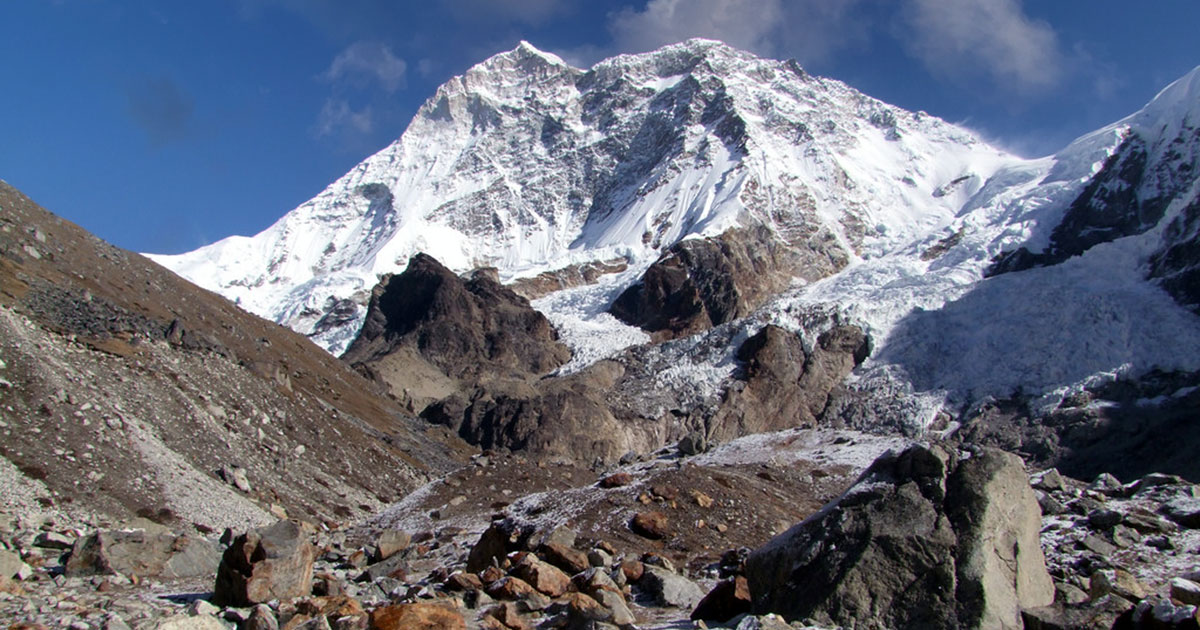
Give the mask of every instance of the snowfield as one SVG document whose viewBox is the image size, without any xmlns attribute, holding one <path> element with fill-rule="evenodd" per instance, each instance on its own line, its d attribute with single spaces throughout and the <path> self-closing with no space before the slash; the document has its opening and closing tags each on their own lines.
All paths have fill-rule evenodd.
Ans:
<svg viewBox="0 0 1200 630">
<path fill-rule="evenodd" d="M 875 351 L 853 376 L 851 386 L 873 392 L 916 426 L 928 422 L 939 407 L 1022 393 L 1050 404 L 1091 382 L 1158 369 L 1200 370 L 1200 320 L 1147 278 L 1146 260 L 1163 246 L 1166 226 L 1200 195 L 1196 181 L 1179 183 L 1159 169 L 1137 194 L 1174 196 L 1163 218 L 1148 231 L 1098 245 L 1062 263 L 983 279 L 997 255 L 1023 247 L 1035 254 L 1044 250 L 1068 207 L 1133 133 L 1145 140 L 1151 165 L 1180 160 L 1200 163 L 1200 141 L 1181 148 L 1178 142 L 1200 124 L 1200 67 L 1166 88 L 1143 110 L 1077 140 L 1053 156 L 1026 160 L 990 146 L 968 131 L 924 113 L 904 111 L 863 95 L 842 83 L 808 74 L 793 62 L 768 61 L 709 40 L 692 40 L 650 53 L 618 56 L 583 71 L 526 43 L 483 62 L 441 86 L 400 138 L 255 237 L 231 237 L 190 253 L 153 259 L 252 311 L 310 335 L 338 299 L 358 304 L 356 319 L 312 335 L 333 354 L 344 350 L 361 323 L 370 289 L 381 275 L 402 271 L 411 255 L 424 251 L 458 272 L 493 265 L 506 281 L 576 264 L 625 257 L 629 270 L 535 300 L 575 353 L 564 374 L 648 341 L 646 333 L 618 322 L 605 309 L 667 248 L 683 239 L 712 236 L 739 225 L 766 224 L 782 237 L 814 233 L 828 234 L 850 254 L 850 264 L 839 273 L 780 295 L 738 326 L 740 338 L 771 321 L 812 339 L 833 320 L 859 324 L 871 335 Z M 732 348 L 663 370 L 663 383 L 714 394 L 733 368 Z M 660 352 L 688 355 L 686 342 Z M 711 336 L 729 331 L 696 334 L 695 348 Z"/>
</svg>

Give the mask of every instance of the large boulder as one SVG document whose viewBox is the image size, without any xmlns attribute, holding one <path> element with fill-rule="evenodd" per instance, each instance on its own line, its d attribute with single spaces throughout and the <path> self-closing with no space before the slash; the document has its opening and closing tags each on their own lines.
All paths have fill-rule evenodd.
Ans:
<svg viewBox="0 0 1200 630">
<path fill-rule="evenodd" d="M 76 539 L 65 567 L 66 574 L 70 576 L 105 574 L 116 574 L 170 578 L 211 577 L 217 570 L 221 555 L 217 546 L 207 540 L 186 534 L 177 535 L 165 529 L 137 529 L 101 530 Z"/>
<path fill-rule="evenodd" d="M 970 455 L 953 454 L 940 448 L 916 445 L 900 453 L 889 452 L 876 460 L 850 490 L 817 513 L 750 554 L 746 569 L 755 612 L 774 612 L 790 619 L 811 619 L 820 624 L 871 628 L 916 627 L 935 629 L 982 628 L 1022 628 L 1021 609 L 1049 605 L 1055 593 L 1039 543 L 1041 513 L 1019 457 L 989 448 Z"/>
<path fill-rule="evenodd" d="M 223 554 L 214 587 L 214 601 L 229 606 L 246 607 L 276 599 L 286 599 L 311 595 L 315 550 L 305 536 L 299 523 L 289 520 L 278 522 L 270 526 L 256 529 L 235 538 Z"/>
</svg>

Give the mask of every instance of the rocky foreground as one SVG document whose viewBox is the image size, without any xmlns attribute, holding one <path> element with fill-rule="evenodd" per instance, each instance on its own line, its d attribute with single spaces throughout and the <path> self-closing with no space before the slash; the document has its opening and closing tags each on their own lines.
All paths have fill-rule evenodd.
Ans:
<svg viewBox="0 0 1200 630">
<path fill-rule="evenodd" d="M 288 520 L 243 532 L 204 533 L 169 528 L 142 518 L 102 528 L 53 517 L 4 516 L 0 521 L 0 615 L 14 628 L 131 629 L 221 629 L 662 628 L 1195 628 L 1200 597 L 1200 488 L 1177 477 L 1155 474 L 1124 484 L 1107 474 L 1088 484 L 1049 470 L 1028 476 L 1019 458 L 990 448 L 962 451 L 843 432 L 790 431 L 731 443 L 703 454 L 689 441 L 604 473 L 499 454 L 479 455 L 469 466 L 428 485 L 376 517 L 348 527 Z"/>
</svg>

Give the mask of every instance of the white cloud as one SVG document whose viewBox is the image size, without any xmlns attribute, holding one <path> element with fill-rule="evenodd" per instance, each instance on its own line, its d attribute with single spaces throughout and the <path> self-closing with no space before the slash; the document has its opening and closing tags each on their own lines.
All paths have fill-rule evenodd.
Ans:
<svg viewBox="0 0 1200 630">
<path fill-rule="evenodd" d="M 326 101 L 319 114 L 314 133 L 319 137 L 331 136 L 343 132 L 355 132 L 359 134 L 368 134 L 373 128 L 373 120 L 372 111 L 369 106 L 360 111 L 354 111 L 346 100 L 330 98 Z"/>
<path fill-rule="evenodd" d="M 775 50 L 779 24 L 783 16 L 783 0 L 650 0 L 643 11 L 626 8 L 611 15 L 609 25 L 616 47 L 623 52 L 642 52 L 695 37 L 719 39 L 732 46 L 764 54 L 772 54 Z"/>
<path fill-rule="evenodd" d="M 931 72 L 954 78 L 966 77 L 983 71 L 1002 83 L 1003 87 L 1021 90 L 1037 90 L 1052 86 L 1063 74 L 1064 57 L 1060 49 L 1057 35 L 1049 24 L 1031 18 L 1025 14 L 1019 0 L 907 0 L 903 10 L 905 30 L 901 37 L 909 52 L 922 61 Z"/>
<path fill-rule="evenodd" d="M 407 63 L 402 59 L 395 56 L 389 47 L 379 42 L 357 42 L 348 47 L 336 56 L 328 69 L 321 76 L 331 82 L 348 82 L 360 84 L 369 81 L 378 81 L 387 92 L 393 92 L 404 85 L 407 68 Z"/>
<path fill-rule="evenodd" d="M 766 56 L 795 58 L 804 63 L 819 62 L 841 48 L 863 44 L 872 25 L 856 11 L 865 0 L 649 0 L 643 9 L 626 8 L 610 14 L 608 27 L 613 37 L 616 52 L 642 52 L 694 37 L 718 39 L 732 46 Z M 585 46 L 567 52 L 579 61 L 595 61 L 611 51 L 591 49 Z"/>
</svg>

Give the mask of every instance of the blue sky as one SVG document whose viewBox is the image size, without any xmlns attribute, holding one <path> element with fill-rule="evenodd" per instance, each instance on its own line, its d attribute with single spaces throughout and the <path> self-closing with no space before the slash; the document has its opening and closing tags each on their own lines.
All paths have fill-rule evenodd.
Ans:
<svg viewBox="0 0 1200 630">
<path fill-rule="evenodd" d="M 584 67 L 612 53 L 644 51 L 693 36 L 713 37 L 769 57 L 798 59 L 810 72 L 843 80 L 876 98 L 967 125 L 998 144 L 1027 156 L 1051 153 L 1074 137 L 1135 111 L 1166 84 L 1200 64 L 1200 3 L 1195 0 L 1113 1 L 915 0 L 441 0 L 6 0 L 0 54 L 5 78 L 0 115 L 0 176 L 50 209 L 124 248 L 159 253 L 182 252 L 233 234 L 255 234 L 401 134 L 409 119 L 436 86 L 492 54 L 513 48 L 521 38 Z"/>
</svg>

